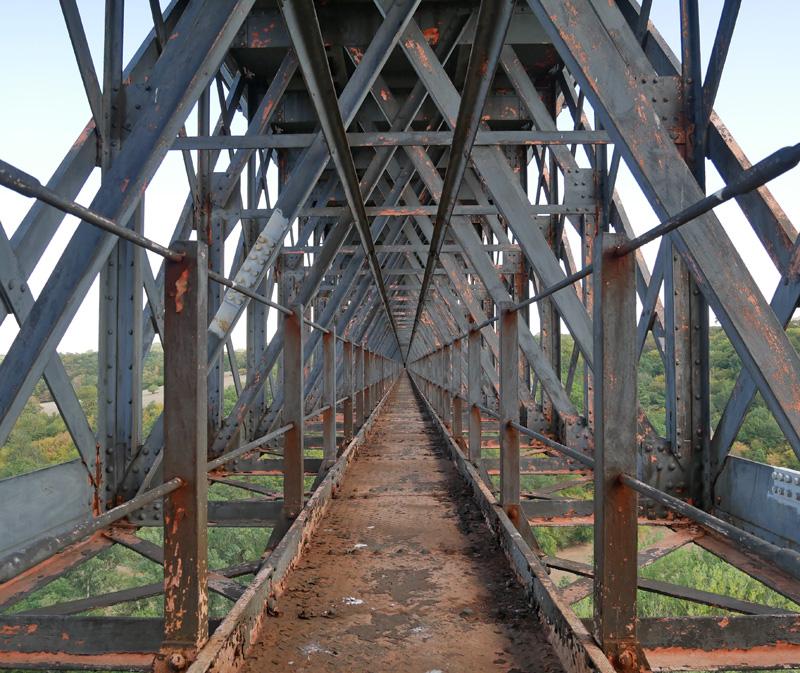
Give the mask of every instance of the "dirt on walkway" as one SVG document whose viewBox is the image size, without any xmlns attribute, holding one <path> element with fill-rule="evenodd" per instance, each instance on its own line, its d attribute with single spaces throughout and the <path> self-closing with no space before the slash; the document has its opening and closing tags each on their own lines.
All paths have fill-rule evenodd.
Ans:
<svg viewBox="0 0 800 673">
<path fill-rule="evenodd" d="M 285 590 L 276 602 L 277 615 L 269 619 L 243 670 L 250 672 L 273 671 L 390 671 L 394 673 L 433 673 L 438 672 L 559 673 L 563 669 L 526 602 L 523 591 L 451 462 L 405 375 L 395 387 L 305 554 L 291 572 Z"/>
</svg>

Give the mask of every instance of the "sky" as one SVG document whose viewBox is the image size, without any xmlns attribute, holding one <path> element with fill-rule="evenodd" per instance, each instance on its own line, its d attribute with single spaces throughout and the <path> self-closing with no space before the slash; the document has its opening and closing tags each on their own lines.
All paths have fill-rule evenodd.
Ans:
<svg viewBox="0 0 800 673">
<path fill-rule="evenodd" d="M 90 114 L 58 0 L 0 0 L 0 86 L 4 98 L 0 110 L 0 158 L 46 182 L 89 119 Z M 800 53 L 795 29 L 800 23 L 800 3 L 790 0 L 743 0 L 740 14 L 715 108 L 751 161 L 755 162 L 781 147 L 800 141 L 795 116 L 800 104 L 795 67 Z M 186 196 L 187 183 L 179 155 L 170 153 L 146 194 L 146 235 L 165 243 Z M 734 203 L 716 211 L 766 296 L 771 297 L 779 276 Z M 63 352 L 81 352 L 97 348 L 97 290 L 95 284 L 58 349 Z M 126 3 L 124 57 L 126 64 L 151 27 L 151 19 L 147 0 L 130 0 Z M 657 224 L 654 214 L 629 175 L 621 172 L 617 185 L 637 233 Z M 77 0 L 97 72 L 102 73 L 103 2 L 99 0 Z M 77 224 L 67 217 L 28 283 L 36 297 Z M 800 169 L 771 182 L 769 188 L 793 222 L 800 222 Z M 655 0 L 651 18 L 675 51 L 679 49 L 678 0 Z M 9 239 L 33 202 L 0 186 L 0 221 Z M 702 58 L 708 58 L 723 0 L 701 0 Z M 18 330 L 12 317 L 0 325 L 0 353 L 6 353 Z M 94 174 L 78 198 L 78 202 L 88 205 L 100 182 Z M 707 185 L 709 193 L 723 185 L 711 167 Z M 241 329 L 234 336 L 237 347 L 244 342 Z M 186 127 L 191 135 L 197 125 L 190 119 Z"/>
</svg>

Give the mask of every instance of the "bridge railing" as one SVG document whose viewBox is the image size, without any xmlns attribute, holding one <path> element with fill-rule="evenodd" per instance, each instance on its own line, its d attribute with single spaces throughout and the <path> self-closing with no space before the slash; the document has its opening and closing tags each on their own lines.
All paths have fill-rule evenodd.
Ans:
<svg viewBox="0 0 800 673">
<path fill-rule="evenodd" d="M 598 235 L 591 264 L 522 303 L 503 302 L 497 315 L 476 325 L 410 365 L 435 412 L 491 489 L 495 489 L 485 468 L 482 452 L 484 416 L 497 421 L 499 436 L 499 488 L 494 492 L 505 514 L 533 550 L 539 549 L 520 500 L 520 434 L 525 435 L 594 472 L 594 507 L 593 632 L 601 648 L 618 669 L 646 669 L 648 665 L 638 635 L 637 611 L 639 495 L 732 541 L 744 552 L 756 554 L 788 575 L 800 579 L 800 553 L 779 547 L 642 481 L 638 451 L 636 271 L 633 251 L 691 221 L 717 204 L 749 189 L 795 165 L 800 149 L 783 150 L 755 167 L 752 174 L 695 204 L 632 241 L 623 234 L 605 233 Z M 594 386 L 594 450 L 592 456 L 520 424 L 520 358 L 517 310 L 568 288 L 577 281 L 590 276 L 593 287 Z M 497 323 L 499 335 L 499 393 L 496 408 L 484 400 L 481 330 Z M 469 419 L 468 442 L 464 443 L 462 418 L 465 401 Z M 464 367 L 467 373 L 465 395 L 461 381 Z M 466 362 L 463 353 L 463 341 L 467 342 Z"/>
</svg>

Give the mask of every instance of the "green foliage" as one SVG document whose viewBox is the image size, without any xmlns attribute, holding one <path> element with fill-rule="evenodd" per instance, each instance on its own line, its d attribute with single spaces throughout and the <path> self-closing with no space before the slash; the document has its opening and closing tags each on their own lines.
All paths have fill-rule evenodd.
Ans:
<svg viewBox="0 0 800 673">
<path fill-rule="evenodd" d="M 785 438 L 777 423 L 760 394 L 757 394 L 743 423 L 732 453 L 756 461 L 782 467 L 800 469 L 800 463 Z M 712 431 L 719 421 L 742 368 L 742 363 L 729 339 L 721 327 L 712 326 L 709 333 L 710 405 Z M 651 333 L 645 342 L 639 363 L 638 382 L 639 401 L 658 433 L 666 435 L 666 375 L 661 355 Z M 583 360 L 579 357 L 570 396 L 578 411 L 583 414 Z M 571 335 L 562 335 L 562 380 L 566 383 L 574 343 Z M 796 349 L 800 345 L 800 323 L 791 323 L 786 332 Z"/>
<path fill-rule="evenodd" d="M 23 612 L 52 605 L 146 585 L 163 583 L 163 571 L 161 566 L 119 545 L 115 545 L 54 581 L 10 609 L 9 613 Z M 271 532 L 270 528 L 210 528 L 208 549 L 209 569 L 220 569 L 259 559 L 264 552 Z M 151 617 L 163 616 L 163 595 L 159 595 L 82 613 L 88 615 Z M 213 592 L 210 597 L 210 617 L 223 618 L 232 606 L 231 601 Z M 159 545 L 163 545 L 163 530 L 159 528 L 142 528 L 136 534 Z M 240 583 L 247 585 L 252 580 L 252 575 L 235 578 Z M 238 489 L 232 489 L 242 493 L 247 493 Z"/>
<path fill-rule="evenodd" d="M 37 402 L 31 399 L 25 407 L 5 444 L 0 451 L 0 479 L 30 471 L 78 457 L 77 451 L 66 429 L 64 422 L 58 413 L 50 414 L 44 413 Z"/>
<path fill-rule="evenodd" d="M 223 412 L 226 417 L 230 414 L 232 410 L 238 399 L 236 392 L 235 386 L 227 386 L 224 391 L 224 403 Z"/>
<path fill-rule="evenodd" d="M 799 611 L 800 607 L 746 574 L 731 566 L 712 554 L 694 545 L 688 545 L 675 551 L 640 570 L 640 577 L 648 578 L 788 610 Z M 678 616 L 711 616 L 733 614 L 729 611 L 711 606 L 640 590 L 637 594 L 637 609 L 640 617 Z M 591 596 L 572 606 L 580 618 L 592 617 L 593 602 Z M 646 536 L 640 526 L 640 549 L 650 544 L 655 540 Z M 561 583 L 563 587 L 573 580 L 564 577 Z"/>
<path fill-rule="evenodd" d="M 593 542 L 593 529 L 589 526 L 550 526 L 546 527 L 538 527 L 534 528 L 535 536 L 544 554 L 548 556 L 557 556 L 559 551 L 572 547 Z"/>
</svg>

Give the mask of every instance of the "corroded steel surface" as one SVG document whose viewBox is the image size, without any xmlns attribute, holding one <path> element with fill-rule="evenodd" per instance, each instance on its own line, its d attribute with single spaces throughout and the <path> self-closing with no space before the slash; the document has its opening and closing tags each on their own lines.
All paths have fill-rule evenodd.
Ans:
<svg viewBox="0 0 800 673">
<path fill-rule="evenodd" d="M 270 669 L 308 671 L 394 670 L 402 673 L 433 670 L 470 671 L 561 671 L 561 666 L 526 601 L 520 585 L 447 456 L 433 425 L 404 375 L 394 389 L 313 539 L 273 604 L 274 616 L 269 619 L 243 670 L 252 672 Z"/>
</svg>

